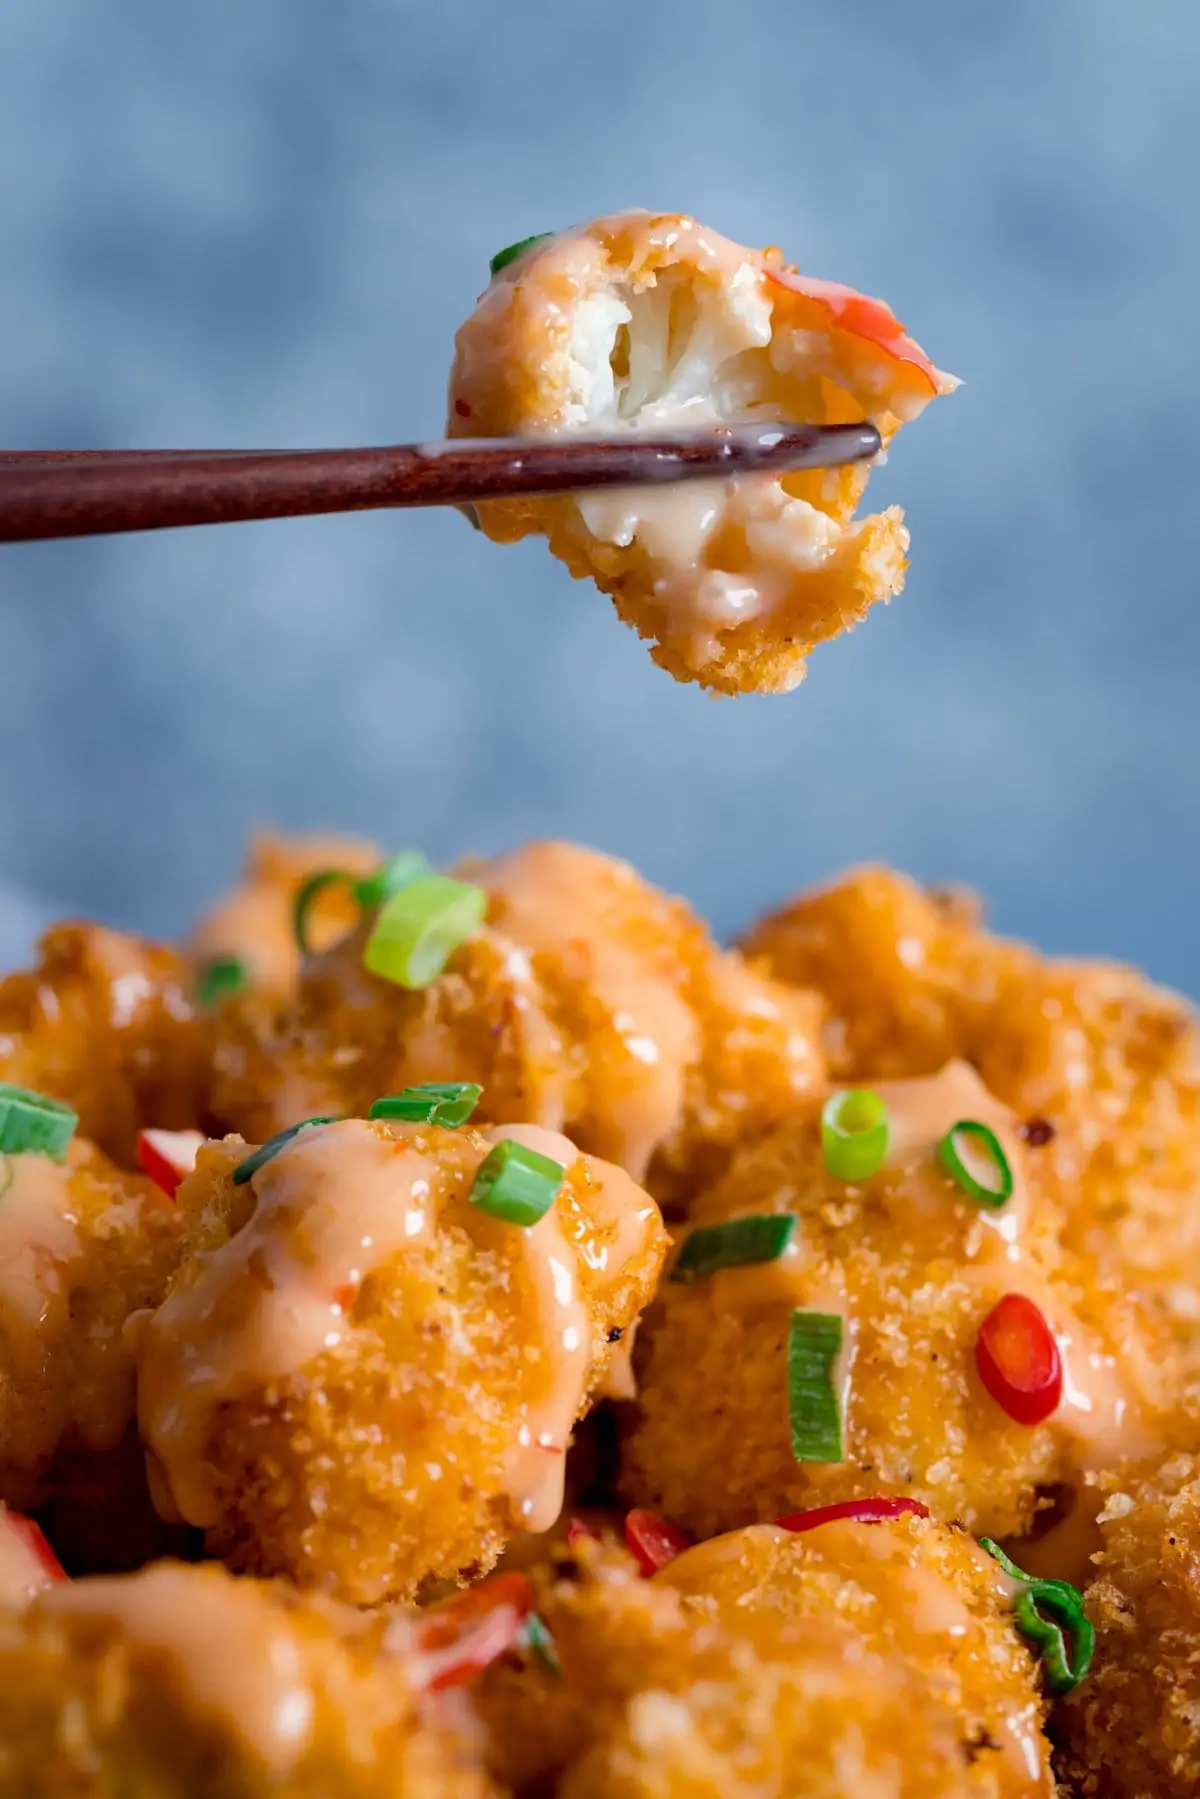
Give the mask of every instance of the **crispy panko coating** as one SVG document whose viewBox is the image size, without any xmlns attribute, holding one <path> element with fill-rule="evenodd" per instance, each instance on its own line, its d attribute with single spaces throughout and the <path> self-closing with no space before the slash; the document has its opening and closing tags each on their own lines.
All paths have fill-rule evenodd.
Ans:
<svg viewBox="0 0 1200 1799">
<path fill-rule="evenodd" d="M 152 1181 L 120 1170 L 96 1146 L 76 1136 L 61 1164 L 41 1154 L 19 1154 L 0 1159 L 0 1497 L 21 1508 L 85 1479 L 94 1455 L 115 1451 L 135 1416 L 133 1359 L 122 1331 L 133 1310 L 160 1301 L 181 1249 L 178 1217 Z"/>
<path fill-rule="evenodd" d="M 300 888 L 312 874 L 337 868 L 356 878 L 370 873 L 382 859 L 378 846 L 359 838 L 320 834 L 290 837 L 261 831 L 250 840 L 241 881 L 206 912 L 190 936 L 188 950 L 201 972 L 215 962 L 230 959 L 243 963 L 254 986 L 278 997 L 292 993 L 300 975 L 301 959 L 293 927 L 294 904 Z M 327 886 L 314 900 L 308 918 L 308 939 L 315 949 L 326 948 L 358 921 L 359 909 L 348 883 Z"/>
<path fill-rule="evenodd" d="M 0 1079 L 38 1090 L 69 1104 L 80 1114 L 80 1129 L 124 1166 L 133 1166 L 137 1134 L 142 1127 L 171 1129 L 197 1125 L 201 1114 L 204 1079 L 204 1044 L 190 1001 L 191 975 L 184 960 L 169 948 L 92 924 L 68 922 L 54 926 L 40 939 L 40 960 L 34 969 L 10 974 L 0 982 Z"/>
<path fill-rule="evenodd" d="M 620 1170 L 580 1155 L 568 1140 L 530 1126 L 481 1131 L 351 1119 L 301 1131 L 240 1186 L 232 1176 L 250 1149 L 238 1139 L 207 1147 L 178 1195 L 193 1251 L 164 1304 L 142 1324 L 137 1345 L 140 1423 L 159 1509 L 207 1530 L 210 1547 L 238 1565 L 367 1604 L 486 1570 L 516 1531 L 546 1529 L 561 1508 L 567 1443 L 625 1332 L 654 1289 L 667 1243 L 655 1203 Z M 514 1138 L 568 1169 L 551 1209 L 531 1229 L 491 1216 L 467 1197 L 484 1157 L 504 1138 Z"/>
<path fill-rule="evenodd" d="M 775 247 L 758 252 L 732 242 L 686 216 L 634 210 L 541 238 L 499 269 L 456 338 L 446 431 L 452 436 L 668 433 L 778 420 L 822 424 L 874 421 L 886 445 L 900 426 L 957 383 L 935 368 L 883 303 L 838 285 L 799 276 Z M 901 588 L 909 537 L 899 508 L 855 520 L 869 470 L 860 465 L 830 471 L 751 475 L 681 485 L 666 492 L 627 489 L 487 502 L 476 509 L 481 528 L 498 543 L 540 533 L 575 577 L 592 577 L 672 676 L 723 692 L 786 691 L 802 680 L 811 648 L 855 624 Z"/>
<path fill-rule="evenodd" d="M 1023 1532 L 1033 1520 L 1038 1488 L 1059 1482 L 1079 1484 L 1082 1471 L 1159 1440 L 1171 1426 L 1175 1397 L 1166 1347 L 1135 1299 L 1100 1281 L 1059 1250 L 1059 1208 L 1041 1178 L 1038 1153 L 1020 1143 L 1014 1120 L 965 1064 L 951 1064 L 941 1075 L 920 1081 L 872 1084 L 889 1109 L 888 1157 L 880 1172 L 851 1186 L 828 1171 L 822 1151 L 819 1098 L 801 1103 L 791 1123 L 739 1154 L 722 1180 L 696 1202 L 689 1222 L 698 1229 L 748 1215 L 791 1214 L 798 1221 L 780 1258 L 686 1282 L 667 1279 L 640 1329 L 635 1359 L 640 1403 L 625 1449 L 623 1485 L 629 1497 L 701 1536 L 815 1505 L 884 1492 L 915 1495 L 936 1513 L 995 1535 Z M 983 1320 L 1008 1292 L 1036 1303 L 1058 1340 L 1067 1372 L 1062 1402 L 1047 1421 L 1033 1428 L 1006 1415 L 978 1378 L 974 1352 Z M 794 1310 L 840 1315 L 844 1347 L 834 1372 L 843 1432 L 842 1461 L 796 1460 L 789 1419 L 788 1340 Z M 988 1124 L 1002 1142 L 1016 1182 L 1011 1200 L 997 1211 L 974 1203 L 936 1159 L 941 1137 L 964 1117 Z"/>
<path fill-rule="evenodd" d="M 601 1543 L 561 1550 L 533 1578 L 562 1672 L 557 1677 L 535 1661 L 493 1664 L 471 1691 L 475 1708 L 488 1728 L 495 1775 L 519 1795 L 556 1791 L 573 1799 L 610 1792 L 675 1799 L 678 1795 L 842 1799 L 845 1794 L 1029 1796 L 1049 1794 L 1030 1660 L 1004 1621 L 972 1546 L 912 1547 L 912 1569 L 879 1566 L 875 1547 L 846 1538 L 846 1558 L 835 1563 L 769 1542 L 775 1533 L 759 1529 L 706 1544 L 651 1580 L 640 1579 L 629 1557 Z M 902 1616 L 920 1593 L 930 1634 L 922 1641 L 919 1618 Z M 1023 1785 L 1017 1774 L 1019 1747 L 1030 1756 Z"/>
<path fill-rule="evenodd" d="M 480 1115 L 494 1122 L 529 1120 L 569 1134 L 585 1150 L 619 1163 L 669 1205 L 720 1171 L 735 1143 L 766 1131 L 822 1078 L 817 1001 L 754 973 L 736 953 L 719 950 L 689 908 L 645 882 L 624 862 L 572 844 L 544 841 L 463 871 L 489 895 L 486 925 L 456 952 L 444 974 L 423 991 L 409 992 L 364 970 L 361 956 L 369 919 L 337 948 L 308 962 L 296 1004 L 279 1011 L 251 997 L 229 1001 L 218 1016 L 211 1101 L 214 1114 L 229 1128 L 260 1139 L 308 1115 L 364 1112 L 377 1096 L 423 1080 L 466 1079 L 483 1084 Z"/>
<path fill-rule="evenodd" d="M 992 1092 L 1025 1119 L 1064 1207 L 1067 1241 L 1117 1276 L 1155 1293 L 1183 1337 L 1193 1339 L 1200 1310 L 1193 1277 L 1200 1249 L 1200 1210 L 1192 1201 L 1200 1180 L 1200 1059 L 1195 1015 L 1184 1001 L 1118 964 L 1044 959 L 1027 947 L 983 931 L 978 903 L 962 891 L 929 892 L 886 868 L 864 868 L 821 891 L 801 896 L 758 925 L 742 948 L 779 978 L 819 992 L 831 1007 L 824 1045 L 835 1077 L 851 1080 L 930 1074 L 956 1056 L 973 1063 Z"/>
<path fill-rule="evenodd" d="M 1200 1456 L 1176 1456 L 1157 1466 L 1126 1469 L 1099 1479 L 1105 1502 L 1099 1519 L 1104 1540 L 1096 1577 L 1084 1598 L 1096 1631 L 1097 1647 L 1091 1675 L 1062 1706 L 1059 1733 L 1064 1741 L 1063 1771 L 1075 1792 L 1097 1799 L 1192 1799 L 1200 1789 Z"/>
<path fill-rule="evenodd" d="M 494 1790 L 468 1753 L 421 1709 L 398 1659 L 380 1656 L 373 1629 L 329 1603 L 303 1600 L 283 1586 L 236 1578 L 221 1569 L 162 1562 L 133 1575 L 85 1580 L 48 1589 L 22 1611 L 0 1613 L 0 1791 L 30 1799 L 268 1799 L 486 1799 Z"/>
</svg>

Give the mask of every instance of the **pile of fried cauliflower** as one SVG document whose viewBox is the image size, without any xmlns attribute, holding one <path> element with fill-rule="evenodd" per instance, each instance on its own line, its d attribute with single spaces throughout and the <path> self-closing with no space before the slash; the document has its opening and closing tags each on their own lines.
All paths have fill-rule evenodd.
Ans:
<svg viewBox="0 0 1200 1799">
<path fill-rule="evenodd" d="M 1121 966 L 1053 961 L 988 933 L 973 899 L 870 867 L 790 902 L 724 949 L 687 907 L 600 852 L 548 841 L 445 873 L 357 842 L 259 843 L 242 884 L 178 950 L 74 922 L 48 932 L 37 965 L 0 986 L 0 1793 L 139 1799 L 214 1794 L 469 1799 L 914 1799 L 1190 1795 L 1200 1790 L 1200 1064 L 1191 1011 Z"/>
</svg>

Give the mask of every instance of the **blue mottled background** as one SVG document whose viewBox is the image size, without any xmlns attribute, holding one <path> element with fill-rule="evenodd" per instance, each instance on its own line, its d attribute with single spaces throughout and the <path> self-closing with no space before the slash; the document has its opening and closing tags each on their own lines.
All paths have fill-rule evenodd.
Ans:
<svg viewBox="0 0 1200 1799">
<path fill-rule="evenodd" d="M 247 825 L 345 826 L 447 857 L 540 833 L 573 834 L 627 855 L 730 929 L 793 887 L 870 856 L 982 886 L 1000 925 L 1058 949 L 1113 953 L 1200 990 L 1200 626 L 1195 564 L 1200 9 L 1193 0 L 1019 0 L 978 8 L 952 0 L 519 0 L 250 0 L 5 0 L 0 9 L 0 438 L 9 445 L 333 444 L 417 438 L 438 429 L 452 330 L 485 280 L 488 253 L 512 239 L 628 203 L 690 210 L 737 238 L 782 242 L 807 270 L 884 293 L 966 388 L 908 432 L 872 492 L 907 506 L 915 548 L 907 592 L 858 633 L 821 651 L 794 696 L 715 703 L 661 675 L 594 590 L 572 582 L 537 543 L 493 549 L 451 515 L 354 517 L 0 551 L 0 874 L 14 893 L 172 932 L 232 874 Z M 18 898 L 0 908 L 0 936 L 19 937 L 29 919 Z"/>
</svg>

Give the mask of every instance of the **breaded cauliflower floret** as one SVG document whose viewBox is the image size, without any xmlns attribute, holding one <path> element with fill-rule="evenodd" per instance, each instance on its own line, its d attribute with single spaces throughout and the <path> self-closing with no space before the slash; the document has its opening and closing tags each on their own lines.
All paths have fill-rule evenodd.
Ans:
<svg viewBox="0 0 1200 1799">
<path fill-rule="evenodd" d="M 0 1791 L 30 1799 L 213 1799 L 330 1799 L 486 1799 L 494 1790 L 467 1752 L 422 1711 L 398 1661 L 378 1654 L 377 1633 L 337 1607 L 300 1598 L 282 1586 L 234 1578 L 222 1569 L 162 1562 L 131 1576 L 85 1580 L 48 1589 L 21 1612 L 0 1613 Z"/>
<path fill-rule="evenodd" d="M 293 927 L 294 906 L 298 890 L 312 874 L 337 868 L 356 878 L 369 874 L 382 859 L 377 846 L 358 838 L 316 834 L 290 838 L 274 833 L 256 833 L 249 844 L 242 878 L 235 888 L 212 905 L 193 930 L 187 946 L 201 974 L 215 963 L 231 959 L 244 965 L 250 985 L 276 997 L 291 994 L 298 980 L 302 962 Z M 360 911 L 348 883 L 330 884 L 315 898 L 308 919 L 308 940 L 315 949 L 325 948 L 356 923 Z"/>
<path fill-rule="evenodd" d="M 668 1204 L 720 1171 L 736 1143 L 770 1128 L 821 1078 L 818 1002 L 754 973 L 736 953 L 718 950 L 689 908 L 644 881 L 626 863 L 575 845 L 545 841 L 463 871 L 488 893 L 487 922 L 454 955 L 445 972 L 423 991 L 411 992 L 367 972 L 361 960 L 371 918 L 337 948 L 308 962 L 296 1004 L 268 1015 L 253 999 L 228 1002 L 217 1020 L 211 1109 L 227 1127 L 261 1139 L 307 1115 L 364 1112 L 377 1095 L 427 1080 L 464 1079 L 483 1084 L 480 1115 L 494 1122 L 529 1120 L 567 1133 L 587 1151 L 619 1163 Z"/>
<path fill-rule="evenodd" d="M 54 926 L 41 938 L 39 965 L 0 980 L 0 1078 L 64 1100 L 80 1114 L 80 1129 L 124 1166 L 133 1166 L 137 1134 L 142 1127 L 170 1129 L 194 1126 L 200 1121 L 205 1046 L 189 1000 L 191 977 L 185 962 L 173 949 L 91 924 L 68 922 Z"/>
<path fill-rule="evenodd" d="M 209 1545 L 235 1564 L 368 1604 L 488 1569 L 513 1533 L 548 1528 L 561 1509 L 567 1444 L 624 1333 L 653 1291 L 667 1242 L 655 1205 L 621 1170 L 580 1155 L 568 1140 L 530 1126 L 485 1131 L 351 1119 L 303 1129 L 240 1185 L 233 1176 L 250 1149 L 235 1139 L 205 1149 L 178 1194 L 193 1251 L 162 1307 L 140 1322 L 137 1341 L 139 1416 L 159 1508 L 207 1531 Z M 530 1228 L 492 1215 L 468 1199 L 483 1159 L 509 1137 L 565 1167 L 563 1186 L 545 1214 Z"/>
<path fill-rule="evenodd" d="M 1090 1678 L 1063 1704 L 1064 1772 L 1074 1792 L 1102 1799 L 1192 1799 L 1200 1789 L 1200 1456 L 1176 1456 L 1159 1465 L 1128 1468 L 1100 1479 L 1104 1504 L 1099 1520 L 1104 1542 L 1095 1580 L 1084 1597 L 1098 1637 Z"/>
<path fill-rule="evenodd" d="M 21 1508 L 86 1478 L 94 1456 L 117 1450 L 135 1415 L 133 1359 L 122 1332 L 131 1312 L 161 1300 L 179 1253 L 179 1220 L 163 1194 L 148 1178 L 122 1172 L 95 1146 L 76 1136 L 61 1164 L 40 1153 L 0 1156 L 0 1498 Z"/>
<path fill-rule="evenodd" d="M 744 422 L 875 423 L 885 441 L 955 381 L 937 370 L 881 301 L 795 273 L 778 249 L 748 250 L 683 215 L 633 210 L 535 240 L 501 266 L 458 336 L 449 392 L 448 435 L 469 436 L 699 432 Z M 804 676 L 807 653 L 901 589 L 909 537 L 898 508 L 855 520 L 869 471 L 855 468 L 691 482 L 664 491 L 626 489 L 487 502 L 476 509 L 482 529 L 498 543 L 540 533 L 575 577 L 590 576 L 615 602 L 619 616 L 653 644 L 652 658 L 677 679 L 725 692 L 792 689 Z"/>
<path fill-rule="evenodd" d="M 875 1546 L 855 1544 L 833 1577 L 814 1557 L 766 1547 L 759 1529 L 696 1549 L 653 1580 L 643 1580 L 625 1554 L 597 1544 L 557 1554 L 533 1579 L 562 1673 L 555 1676 L 530 1657 L 521 1667 L 495 1662 L 472 1690 L 473 1705 L 488 1728 L 496 1778 L 520 1792 L 556 1791 L 573 1799 L 613 1792 L 673 1799 L 675 1795 L 842 1799 L 849 1793 L 946 1799 L 952 1794 L 1029 1799 L 1049 1792 L 1030 1662 L 990 1595 L 988 1574 L 972 1564 L 972 1550 L 915 1550 L 908 1591 L 904 1571 L 877 1567 Z M 927 1640 L 919 1641 L 920 1618 L 901 1620 L 917 1593 L 924 1593 Z M 1014 1777 L 1018 1745 L 1030 1753 L 1022 1785 Z"/>
<path fill-rule="evenodd" d="M 1200 1059 L 1196 1019 L 1187 1003 L 1117 963 L 1045 960 L 1030 948 L 983 931 L 978 903 L 960 891 L 929 893 L 891 870 L 866 867 L 813 894 L 802 895 L 759 924 L 742 947 L 780 979 L 820 992 L 830 1009 L 824 1044 L 834 1075 L 847 1080 L 932 1073 L 954 1056 L 972 1062 L 992 1092 L 1020 1116 L 1064 1207 L 1067 1241 L 1124 1282 L 1156 1294 L 1184 1337 L 1193 1338 L 1200 1312 L 1194 1271 L 1200 1254 L 1200 1212 L 1192 1198 L 1200 1184 Z"/>
<path fill-rule="evenodd" d="M 1133 1444 L 1154 1443 L 1166 1430 L 1175 1398 L 1165 1347 L 1135 1302 L 1065 1263 L 1058 1246 L 1059 1210 L 1039 1177 L 1037 1155 L 1018 1140 L 1014 1120 L 965 1064 L 951 1064 L 937 1077 L 909 1083 L 871 1083 L 890 1114 L 888 1156 L 880 1172 L 852 1184 L 829 1172 L 822 1150 L 819 1099 L 801 1103 L 792 1122 L 737 1156 L 724 1178 L 695 1204 L 689 1222 L 698 1230 L 749 1215 L 791 1215 L 797 1221 L 779 1258 L 686 1281 L 667 1278 L 638 1335 L 639 1408 L 625 1450 L 622 1483 L 628 1496 L 700 1536 L 803 1508 L 884 1492 L 915 1495 L 935 1512 L 996 1536 L 1029 1527 L 1041 1485 L 1079 1482 L 1083 1468 L 1108 1465 Z M 1008 1293 L 1033 1301 L 1057 1339 L 1066 1370 L 1061 1401 L 1044 1423 L 1018 1422 L 984 1389 L 975 1352 L 983 1322 Z M 789 1335 L 796 1310 L 840 1317 L 843 1347 L 831 1373 L 842 1427 L 842 1459 L 798 1460 L 789 1418 Z M 996 1210 L 977 1204 L 948 1176 L 937 1155 L 942 1137 L 964 1118 L 994 1130 L 1014 1175 L 1013 1197 Z"/>
</svg>

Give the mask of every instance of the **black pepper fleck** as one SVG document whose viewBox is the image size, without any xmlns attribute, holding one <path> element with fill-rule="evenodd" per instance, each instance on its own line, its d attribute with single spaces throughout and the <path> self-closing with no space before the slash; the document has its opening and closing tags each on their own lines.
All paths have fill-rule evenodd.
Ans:
<svg viewBox="0 0 1200 1799">
<path fill-rule="evenodd" d="M 1023 1141 L 1031 1147 L 1041 1147 L 1051 1142 L 1056 1134 L 1055 1125 L 1047 1117 L 1035 1116 L 1024 1121 L 1019 1128 L 1019 1134 Z"/>
</svg>

